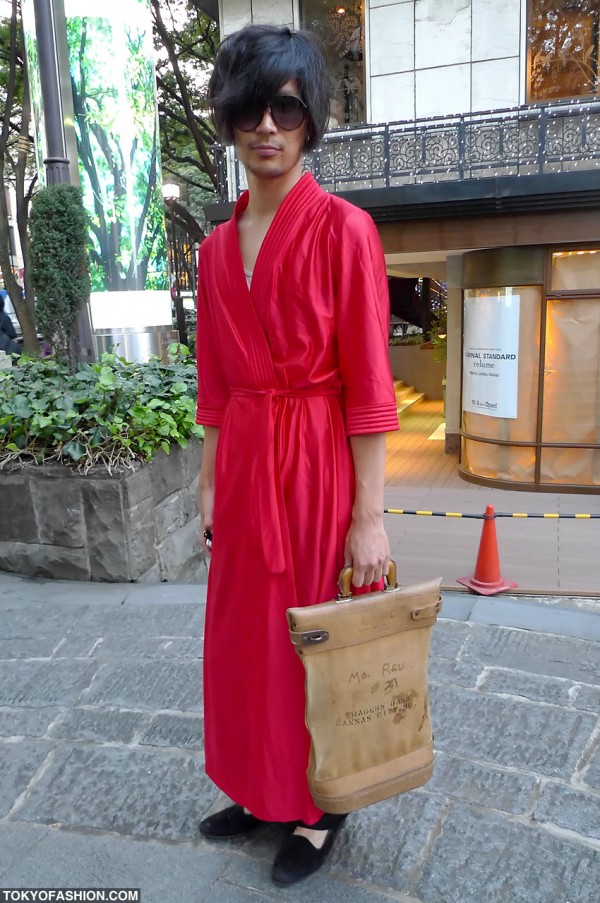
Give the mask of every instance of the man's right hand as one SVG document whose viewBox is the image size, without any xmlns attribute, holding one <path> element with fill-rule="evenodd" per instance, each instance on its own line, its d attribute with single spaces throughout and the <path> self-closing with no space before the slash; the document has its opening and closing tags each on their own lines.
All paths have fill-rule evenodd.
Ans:
<svg viewBox="0 0 600 903">
<path fill-rule="evenodd" d="M 200 494 L 200 510 L 201 532 L 201 544 L 206 554 L 210 557 L 212 550 L 213 513 L 214 495 L 214 489 L 211 487 L 201 487 Z"/>
</svg>

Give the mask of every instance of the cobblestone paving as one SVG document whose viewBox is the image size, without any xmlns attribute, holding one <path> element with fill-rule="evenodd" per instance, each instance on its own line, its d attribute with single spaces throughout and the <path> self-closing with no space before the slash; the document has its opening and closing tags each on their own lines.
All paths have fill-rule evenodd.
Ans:
<svg viewBox="0 0 600 903">
<path fill-rule="evenodd" d="M 430 678 L 437 759 L 434 777 L 426 787 L 351 815 L 321 873 L 289 890 L 277 890 L 269 880 L 270 864 L 283 830 L 272 825 L 243 840 L 215 845 L 197 839 L 197 822 L 219 795 L 203 773 L 202 661 L 203 590 L 196 587 L 112 587 L 34 582 L 0 575 L 0 887 L 141 887 L 143 903 L 282 901 L 370 903 L 600 903 L 600 605 L 592 600 L 498 599 L 473 602 L 473 597 L 449 594 L 433 637 Z"/>
</svg>

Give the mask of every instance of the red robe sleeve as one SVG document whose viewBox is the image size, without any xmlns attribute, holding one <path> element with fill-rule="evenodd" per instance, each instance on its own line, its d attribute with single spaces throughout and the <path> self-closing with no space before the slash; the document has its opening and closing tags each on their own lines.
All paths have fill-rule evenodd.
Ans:
<svg viewBox="0 0 600 903">
<path fill-rule="evenodd" d="M 398 416 L 388 351 L 389 323 L 389 291 L 383 249 L 375 226 L 370 216 L 360 209 L 346 206 L 340 227 L 339 260 L 337 271 L 337 330 L 339 363 L 344 390 L 346 431 L 348 435 L 384 432 L 398 430 Z"/>
<path fill-rule="evenodd" d="M 217 351 L 217 338 L 209 308 L 203 278 L 202 257 L 200 253 L 198 267 L 197 327 L 196 334 L 196 344 L 198 387 L 196 422 L 205 426 L 221 427 L 224 411 L 229 399 L 229 390 L 224 378 Z"/>
</svg>

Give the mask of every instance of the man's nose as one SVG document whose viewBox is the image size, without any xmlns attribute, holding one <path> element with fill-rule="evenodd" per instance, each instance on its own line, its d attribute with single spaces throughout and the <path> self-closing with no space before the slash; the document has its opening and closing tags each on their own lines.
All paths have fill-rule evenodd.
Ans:
<svg viewBox="0 0 600 903">
<path fill-rule="evenodd" d="M 257 128 L 257 132 L 266 133 L 273 133 L 277 131 L 277 126 L 272 116 L 271 111 L 269 107 L 267 107 L 264 112 L 263 116 Z"/>
</svg>

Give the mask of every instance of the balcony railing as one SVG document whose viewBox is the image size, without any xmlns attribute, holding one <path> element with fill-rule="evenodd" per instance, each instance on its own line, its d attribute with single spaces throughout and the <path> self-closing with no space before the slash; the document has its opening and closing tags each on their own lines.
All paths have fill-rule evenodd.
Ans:
<svg viewBox="0 0 600 903">
<path fill-rule="evenodd" d="M 520 176 L 600 168 L 600 101 L 578 103 L 572 101 L 385 124 L 346 127 L 327 132 L 318 149 L 305 157 L 305 168 L 313 172 L 318 182 L 326 189 L 334 192 L 375 188 L 383 188 L 443 181 L 460 181 L 499 176 Z M 225 150 L 219 147 L 216 151 L 222 200 L 234 200 L 245 186 L 244 174 L 234 154 L 228 160 Z"/>
</svg>

